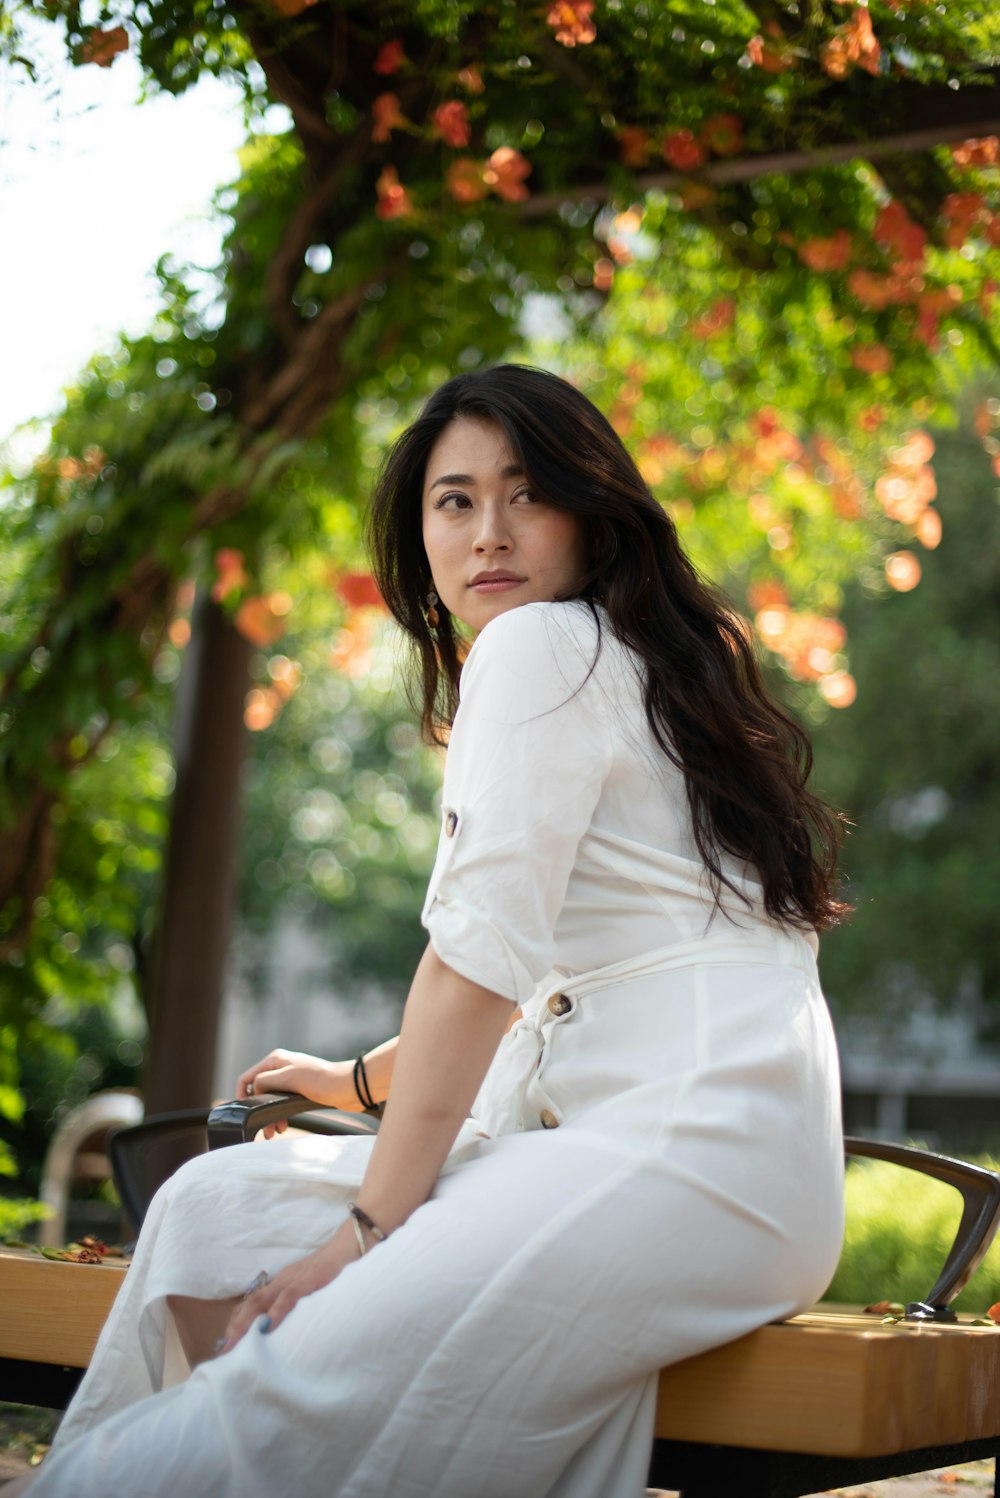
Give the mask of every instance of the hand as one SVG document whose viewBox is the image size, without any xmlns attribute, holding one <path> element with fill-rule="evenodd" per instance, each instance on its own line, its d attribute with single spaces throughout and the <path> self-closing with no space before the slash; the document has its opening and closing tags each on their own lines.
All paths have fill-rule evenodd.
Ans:
<svg viewBox="0 0 1000 1498">
<path fill-rule="evenodd" d="M 258 1332 L 265 1334 L 274 1330 L 294 1308 L 299 1300 L 319 1290 L 336 1278 L 345 1265 L 357 1259 L 358 1249 L 352 1226 L 347 1221 L 328 1241 L 299 1261 L 282 1270 L 265 1286 L 240 1301 L 227 1324 L 224 1343 L 219 1347 L 219 1356 L 230 1351 L 260 1317 L 266 1318 L 258 1324 Z"/>
<path fill-rule="evenodd" d="M 353 1082 L 353 1061 L 332 1062 L 307 1054 L 276 1048 L 240 1075 L 236 1084 L 236 1098 L 251 1096 L 247 1086 L 252 1082 L 254 1093 L 275 1092 L 297 1093 L 323 1106 L 331 1106 L 346 1111 L 362 1111 Z M 261 1130 L 263 1137 L 268 1139 L 288 1128 L 287 1122 L 280 1121 Z"/>
</svg>

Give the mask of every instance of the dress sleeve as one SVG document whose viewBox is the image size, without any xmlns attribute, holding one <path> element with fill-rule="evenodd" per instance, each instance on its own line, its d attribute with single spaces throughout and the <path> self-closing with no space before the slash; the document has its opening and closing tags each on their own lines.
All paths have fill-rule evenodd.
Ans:
<svg viewBox="0 0 1000 1498">
<path fill-rule="evenodd" d="M 581 838 L 587 829 L 611 764 L 611 730 L 594 666 L 599 644 L 598 630 L 584 605 L 531 603 L 494 618 L 480 634 L 462 671 L 460 703 L 447 752 L 439 848 L 421 918 L 439 958 L 465 977 L 519 1004 L 524 1001 L 550 969 L 555 958 L 554 931 Z"/>
</svg>

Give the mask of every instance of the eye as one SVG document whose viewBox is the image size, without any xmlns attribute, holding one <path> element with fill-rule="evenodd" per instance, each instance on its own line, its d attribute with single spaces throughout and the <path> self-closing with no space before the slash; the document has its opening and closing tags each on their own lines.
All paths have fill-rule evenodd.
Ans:
<svg viewBox="0 0 1000 1498">
<path fill-rule="evenodd" d="M 538 497 L 532 489 L 528 487 L 521 487 L 512 497 L 512 501 L 527 503 L 538 503 Z"/>
<path fill-rule="evenodd" d="M 458 491 L 453 491 L 440 496 L 435 502 L 433 508 L 439 510 L 447 508 L 454 509 L 461 509 L 471 506 L 471 501 L 467 495 Z"/>
</svg>

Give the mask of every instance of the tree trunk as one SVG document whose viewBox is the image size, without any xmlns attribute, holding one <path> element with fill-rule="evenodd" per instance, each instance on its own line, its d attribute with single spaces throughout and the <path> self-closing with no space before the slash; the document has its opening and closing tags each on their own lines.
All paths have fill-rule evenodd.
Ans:
<svg viewBox="0 0 1000 1498">
<path fill-rule="evenodd" d="M 179 691 L 175 788 L 158 929 L 156 933 L 147 1002 L 150 1019 L 150 1049 L 145 1086 L 147 1114 L 207 1104 L 211 1098 L 218 1023 L 235 890 L 241 800 L 240 777 L 246 738 L 243 714 L 252 646 L 237 632 L 219 606 L 204 596 L 195 608 L 192 638 Z"/>
</svg>

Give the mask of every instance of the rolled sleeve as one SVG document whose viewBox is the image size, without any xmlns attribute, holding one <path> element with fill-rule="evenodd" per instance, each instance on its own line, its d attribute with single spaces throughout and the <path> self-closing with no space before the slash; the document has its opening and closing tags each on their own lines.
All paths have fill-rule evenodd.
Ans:
<svg viewBox="0 0 1000 1498">
<path fill-rule="evenodd" d="M 588 827 L 611 764 L 611 734 L 594 666 L 599 644 L 597 627 L 585 606 L 578 604 L 530 604 L 497 617 L 481 632 L 463 669 L 460 704 L 449 745 L 444 782 L 440 841 L 422 918 L 437 956 L 461 975 L 519 1004 L 526 1000 L 554 963 L 554 932 L 580 841 Z"/>
</svg>

